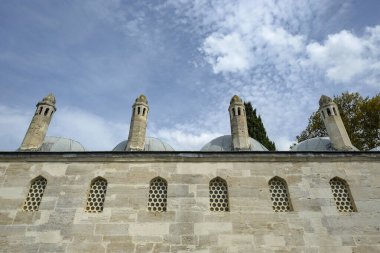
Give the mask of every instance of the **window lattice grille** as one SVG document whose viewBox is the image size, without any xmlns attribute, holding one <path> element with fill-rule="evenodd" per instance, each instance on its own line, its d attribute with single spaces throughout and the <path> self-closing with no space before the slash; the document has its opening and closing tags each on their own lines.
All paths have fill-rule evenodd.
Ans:
<svg viewBox="0 0 380 253">
<path fill-rule="evenodd" d="M 338 178 L 334 178 L 330 180 L 330 183 L 336 206 L 340 213 L 341 212 L 355 212 L 356 210 L 353 204 L 353 200 L 349 190 L 349 188 L 347 184 L 344 180 Z"/>
<path fill-rule="evenodd" d="M 91 183 L 90 190 L 87 201 L 86 210 L 86 212 L 91 213 L 99 213 L 103 211 L 103 206 L 104 204 L 107 187 L 107 182 L 106 180 L 102 178 L 97 178 L 99 179 L 96 179 Z"/>
<path fill-rule="evenodd" d="M 288 212 L 292 210 L 291 204 L 287 188 L 287 184 L 286 183 L 283 179 L 276 177 L 269 181 L 270 192 L 271 196 L 272 203 L 272 207 L 275 212 Z"/>
<path fill-rule="evenodd" d="M 26 199 L 23 208 L 24 211 L 32 212 L 34 211 L 38 211 L 42 198 L 47 182 L 46 178 L 41 177 L 39 177 L 32 181 L 27 198 Z"/>
<path fill-rule="evenodd" d="M 167 182 L 163 179 L 159 177 L 154 179 L 153 179 L 150 184 L 149 194 L 148 209 L 150 211 L 165 212 L 167 209 Z"/>
<path fill-rule="evenodd" d="M 210 201 L 210 211 L 224 212 L 228 212 L 229 210 L 228 195 L 228 189 L 227 184 L 223 179 L 219 178 L 214 178 L 216 179 L 211 180 L 209 185 Z"/>
</svg>

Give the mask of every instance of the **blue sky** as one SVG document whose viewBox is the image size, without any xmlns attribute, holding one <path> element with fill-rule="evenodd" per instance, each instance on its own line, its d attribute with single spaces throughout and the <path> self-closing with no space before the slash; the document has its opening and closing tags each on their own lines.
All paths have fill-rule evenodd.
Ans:
<svg viewBox="0 0 380 253">
<path fill-rule="evenodd" d="M 67 137 L 79 141 L 89 150 L 110 150 L 128 136 L 131 107 L 138 94 L 146 94 L 150 107 L 147 136 L 162 138 L 177 150 L 198 150 L 210 140 L 220 135 L 231 134 L 227 109 L 230 98 L 235 94 L 252 103 L 262 117 L 269 136 L 280 150 L 286 150 L 307 124 L 309 115 L 318 108 L 318 101 L 321 94 L 332 96 L 346 91 L 359 92 L 365 96 L 374 96 L 380 89 L 380 0 L 321 0 L 317 1 L 287 0 L 227 0 L 211 1 L 201 0 L 133 1 L 111 0 L 55 1 L 0 1 L 0 129 L 0 150 L 14 150 L 19 147 L 34 112 L 36 103 L 51 91 L 57 97 L 57 109 L 47 135 Z"/>
</svg>

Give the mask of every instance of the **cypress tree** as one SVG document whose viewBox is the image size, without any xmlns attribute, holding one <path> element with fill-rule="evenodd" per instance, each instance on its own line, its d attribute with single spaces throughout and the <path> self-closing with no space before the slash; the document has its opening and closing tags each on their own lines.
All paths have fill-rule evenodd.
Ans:
<svg viewBox="0 0 380 253">
<path fill-rule="evenodd" d="M 246 112 L 248 131 L 250 137 L 256 140 L 265 146 L 268 150 L 272 150 L 272 151 L 276 150 L 275 143 L 269 139 L 266 133 L 266 131 L 261 119 L 260 115 L 258 116 L 255 108 L 254 110 L 250 102 L 247 103 L 244 103 Z"/>
</svg>

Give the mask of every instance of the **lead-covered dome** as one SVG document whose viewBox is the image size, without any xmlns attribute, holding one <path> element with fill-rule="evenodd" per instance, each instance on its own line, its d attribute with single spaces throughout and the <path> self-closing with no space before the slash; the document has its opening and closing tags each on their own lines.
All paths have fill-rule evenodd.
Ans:
<svg viewBox="0 0 380 253">
<path fill-rule="evenodd" d="M 314 138 L 308 139 L 297 144 L 291 148 L 291 151 L 335 151 L 335 149 L 333 148 L 329 137 L 316 137 Z"/>
<path fill-rule="evenodd" d="M 40 152 L 76 152 L 85 151 L 85 149 L 79 142 L 66 138 L 60 137 L 46 136 L 44 140 L 42 145 L 41 146 L 38 150 Z"/>
<path fill-rule="evenodd" d="M 215 138 L 211 141 L 202 147 L 201 151 L 234 151 L 232 145 L 232 139 L 231 135 L 226 135 Z M 268 149 L 259 142 L 253 138 L 249 138 L 250 144 L 249 152 L 250 151 L 268 151 Z"/>
<path fill-rule="evenodd" d="M 145 140 L 144 151 L 175 151 L 170 145 L 163 141 L 157 138 L 150 137 L 146 137 Z M 126 151 L 128 142 L 128 140 L 126 140 L 121 142 L 112 150 L 115 151 Z"/>
</svg>

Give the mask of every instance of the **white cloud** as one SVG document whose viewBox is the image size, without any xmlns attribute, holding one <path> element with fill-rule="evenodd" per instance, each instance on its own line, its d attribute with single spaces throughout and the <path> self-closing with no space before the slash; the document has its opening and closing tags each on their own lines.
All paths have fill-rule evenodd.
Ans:
<svg viewBox="0 0 380 253">
<path fill-rule="evenodd" d="M 227 35 L 217 34 L 213 34 L 206 38 L 203 45 L 203 50 L 206 56 L 207 61 L 212 65 L 215 73 L 223 72 L 225 71 L 232 72 L 236 72 L 248 70 L 252 64 L 249 58 L 250 54 L 250 49 L 248 45 L 244 43 L 241 37 L 238 33 L 232 33 Z"/>
<path fill-rule="evenodd" d="M 171 145 L 175 150 L 180 151 L 187 150 L 198 151 L 207 143 L 213 139 L 221 135 L 222 134 L 204 131 L 200 133 L 194 133 L 184 130 L 173 128 L 175 129 L 170 129 L 164 128 L 166 129 L 160 129 L 157 133 L 157 137 L 165 141 Z"/>
<path fill-rule="evenodd" d="M 282 51 L 282 50 L 287 49 L 285 50 L 290 51 L 296 53 L 302 52 L 304 48 L 304 40 L 303 36 L 299 35 L 292 35 L 288 32 L 282 27 L 274 27 L 265 26 L 260 29 L 260 33 L 259 33 L 262 39 L 271 47 L 273 47 L 273 49 L 277 49 L 280 53 L 287 53 Z"/>
<path fill-rule="evenodd" d="M 328 78 L 339 83 L 351 83 L 355 81 L 359 81 L 366 83 L 372 83 L 371 79 L 373 79 L 380 62 L 379 48 L 380 42 L 380 26 L 367 28 L 365 33 L 361 38 L 348 31 L 344 30 L 336 34 L 329 35 L 327 39 L 322 43 L 314 42 L 309 44 L 306 49 L 311 62 L 323 70 Z M 377 80 L 380 87 L 380 80 Z"/>
<path fill-rule="evenodd" d="M 291 140 L 286 137 L 280 137 L 276 139 L 276 149 L 279 150 L 285 151 L 289 151 L 290 148 L 292 144 L 296 142 L 296 140 Z"/>
<path fill-rule="evenodd" d="M 59 109 L 52 120 L 49 130 L 48 135 L 64 137 L 78 141 L 88 150 L 95 150 L 110 151 L 120 142 L 128 138 L 129 124 L 122 122 L 114 122 L 107 120 L 100 116 L 87 111 L 72 107 L 64 107 Z"/>
</svg>

